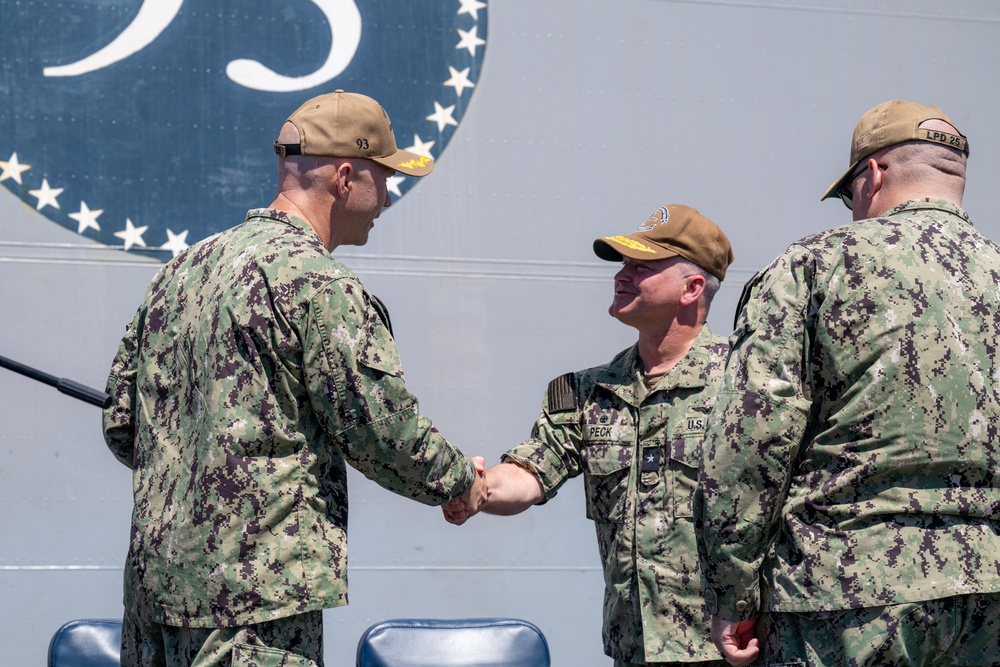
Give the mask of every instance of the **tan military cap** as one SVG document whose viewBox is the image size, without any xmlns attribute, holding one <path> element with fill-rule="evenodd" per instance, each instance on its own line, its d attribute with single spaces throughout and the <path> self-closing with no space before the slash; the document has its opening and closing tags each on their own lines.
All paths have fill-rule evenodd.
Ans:
<svg viewBox="0 0 1000 667">
<path fill-rule="evenodd" d="M 954 135 L 939 130 L 921 129 L 920 125 L 926 121 L 936 119 L 955 125 L 938 107 L 922 105 L 914 102 L 896 99 L 883 103 L 871 109 L 862 116 L 855 128 L 851 146 L 850 165 L 845 173 L 827 189 L 821 200 L 834 196 L 846 183 L 863 159 L 882 149 L 909 141 L 925 141 L 944 145 L 969 154 L 968 139 L 963 135 Z"/>
<path fill-rule="evenodd" d="M 600 258 L 610 261 L 621 261 L 623 257 L 642 260 L 657 260 L 680 256 L 695 264 L 721 280 L 724 280 L 727 268 L 735 258 L 728 238 L 716 224 L 696 210 L 682 205 L 670 204 L 662 206 L 652 213 L 643 225 L 631 235 L 602 237 L 595 240 L 593 244 L 594 251 Z"/>
<path fill-rule="evenodd" d="M 300 137 L 300 144 L 282 144 L 276 141 L 273 148 L 278 156 L 298 155 L 369 159 L 410 176 L 424 176 L 432 171 L 434 164 L 431 158 L 397 148 L 391 123 L 387 113 L 378 102 L 368 96 L 339 90 L 315 97 L 302 104 L 288 119 L 297 129 Z"/>
</svg>

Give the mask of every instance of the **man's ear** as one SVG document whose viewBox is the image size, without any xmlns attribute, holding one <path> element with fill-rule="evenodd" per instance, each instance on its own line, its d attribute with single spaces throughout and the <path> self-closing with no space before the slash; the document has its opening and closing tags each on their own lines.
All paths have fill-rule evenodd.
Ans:
<svg viewBox="0 0 1000 667">
<path fill-rule="evenodd" d="M 869 180 L 870 185 L 868 191 L 864 195 L 870 201 L 882 188 L 884 183 L 883 178 L 883 170 L 879 168 L 878 162 L 873 158 L 869 158 L 868 165 L 871 176 Z"/>
<path fill-rule="evenodd" d="M 706 281 L 702 275 L 696 274 L 691 274 L 685 280 L 685 284 L 684 289 L 680 297 L 680 304 L 686 306 L 696 303 L 701 297 L 705 289 Z"/>
<path fill-rule="evenodd" d="M 350 162 L 345 160 L 338 165 L 335 174 L 336 184 L 336 193 L 342 198 L 346 197 L 351 186 L 351 178 L 353 174 L 353 166 Z"/>
</svg>

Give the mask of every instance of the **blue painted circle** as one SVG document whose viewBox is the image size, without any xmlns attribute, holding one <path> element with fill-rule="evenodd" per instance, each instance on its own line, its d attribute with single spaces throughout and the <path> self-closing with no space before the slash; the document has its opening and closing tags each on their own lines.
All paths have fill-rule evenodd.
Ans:
<svg viewBox="0 0 1000 667">
<path fill-rule="evenodd" d="M 372 96 L 388 110 L 400 148 L 420 147 L 437 159 L 453 136 L 474 94 L 486 50 L 487 2 L 472 0 L 303 0 L 277 3 L 272 0 L 226 0 L 215 2 L 73 0 L 61 3 L 32 0 L 0 0 L 0 175 L 3 185 L 51 220 L 83 236 L 111 246 L 125 247 L 126 221 L 143 234 L 131 237 L 129 250 L 166 260 L 179 245 L 187 245 L 241 222 L 247 209 L 268 204 L 274 195 L 275 158 L 271 146 L 284 119 L 307 98 L 339 88 Z M 251 58 L 284 77 L 305 77 L 322 68 L 337 39 L 351 40 L 340 27 L 349 7 L 356 7 L 361 19 L 360 38 L 347 66 L 335 77 L 307 89 L 284 92 L 253 90 L 227 76 L 229 62 Z M 116 61 L 83 74 L 46 75 L 108 48 L 120 35 L 135 48 L 137 24 L 148 24 L 155 3 L 160 3 L 161 31 L 147 45 Z M 393 184 L 401 197 L 420 180 L 407 177 Z M 163 6 L 180 4 L 165 20 Z"/>
</svg>

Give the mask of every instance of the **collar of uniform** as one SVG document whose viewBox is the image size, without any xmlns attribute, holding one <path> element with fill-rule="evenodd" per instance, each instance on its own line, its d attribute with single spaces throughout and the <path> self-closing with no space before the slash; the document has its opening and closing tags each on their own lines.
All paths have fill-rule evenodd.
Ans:
<svg viewBox="0 0 1000 667">
<path fill-rule="evenodd" d="M 641 369 L 641 361 L 639 360 L 637 343 L 621 352 L 605 367 L 603 372 L 597 377 L 595 384 L 611 392 L 629 405 L 637 406 L 641 402 L 640 398 L 645 390 L 642 386 L 641 378 L 638 374 Z"/>
<path fill-rule="evenodd" d="M 245 222 L 248 223 L 261 221 L 266 222 L 275 222 L 285 224 L 290 226 L 301 232 L 312 240 L 321 248 L 323 253 L 329 255 L 319 236 L 310 224 L 304 219 L 300 217 L 280 210 L 264 208 L 252 209 L 246 215 Z"/>
<path fill-rule="evenodd" d="M 941 199 L 926 198 L 910 200 L 902 203 L 891 209 L 881 216 L 882 218 L 912 213 L 917 211 L 936 210 L 942 211 L 960 218 L 971 225 L 973 224 L 970 216 L 959 206 L 953 203 Z"/>
<path fill-rule="evenodd" d="M 710 354 L 708 349 L 714 336 L 707 322 L 683 358 L 660 379 L 652 391 L 647 392 L 643 384 L 642 373 L 642 363 L 638 353 L 638 344 L 634 345 L 618 355 L 597 380 L 597 384 L 607 389 L 631 405 L 638 405 L 648 396 L 657 391 L 679 388 L 700 388 L 705 386 L 704 367 L 708 363 Z"/>
<path fill-rule="evenodd" d="M 660 381 L 656 386 L 656 389 L 689 388 L 693 389 L 700 388 L 706 386 L 705 369 L 710 360 L 710 348 L 714 335 L 706 321 L 687 353 Z"/>
</svg>

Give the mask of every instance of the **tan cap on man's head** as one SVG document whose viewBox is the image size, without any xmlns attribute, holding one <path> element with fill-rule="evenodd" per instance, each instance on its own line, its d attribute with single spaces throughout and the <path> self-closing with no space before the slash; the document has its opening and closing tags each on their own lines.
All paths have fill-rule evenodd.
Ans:
<svg viewBox="0 0 1000 667">
<path fill-rule="evenodd" d="M 614 236 L 598 238 L 593 243 L 594 252 L 602 259 L 610 261 L 621 261 L 623 257 L 651 261 L 679 256 L 695 264 L 721 280 L 724 280 L 727 268 L 735 258 L 728 238 L 716 224 L 696 210 L 682 205 L 661 205 L 636 232 L 627 236 Z"/>
<path fill-rule="evenodd" d="M 282 144 L 276 141 L 274 145 L 275 153 L 282 157 L 293 155 L 369 159 L 410 176 L 424 176 L 432 171 L 434 164 L 431 158 L 397 148 L 390 120 L 384 109 L 373 99 L 364 95 L 337 90 L 308 100 L 287 119 L 298 129 L 300 144 Z"/>
<path fill-rule="evenodd" d="M 856 125 L 852 141 L 849 168 L 825 193 L 821 200 L 834 196 L 846 183 L 863 159 L 882 149 L 909 141 L 924 141 L 944 145 L 969 154 L 968 139 L 962 134 L 955 135 L 938 130 L 920 129 L 920 125 L 929 120 L 941 120 L 955 127 L 954 123 L 937 106 L 927 106 L 904 100 L 890 100 L 871 109 L 863 115 Z"/>
</svg>

